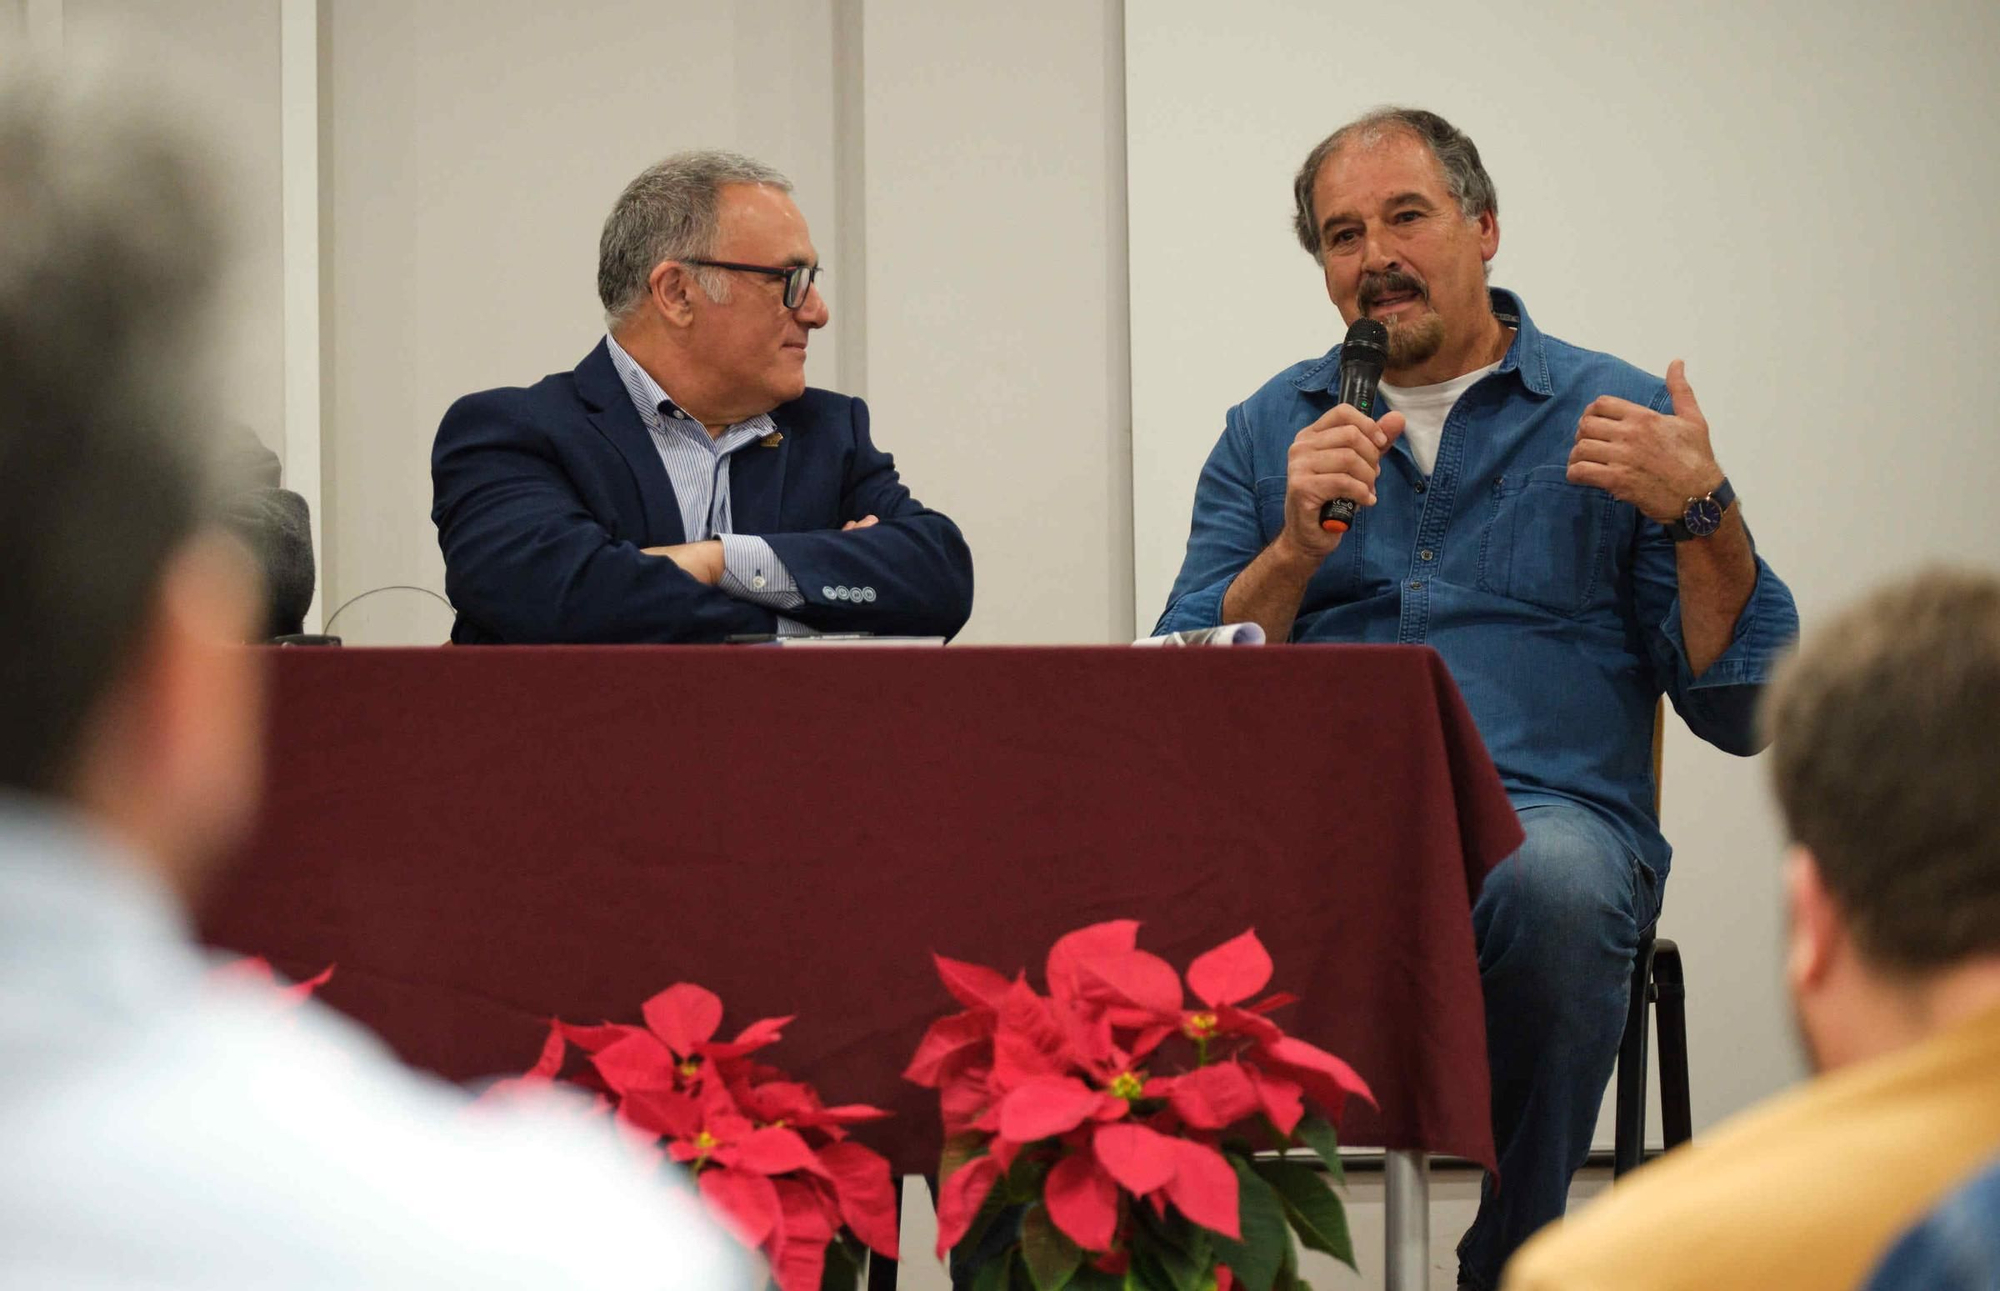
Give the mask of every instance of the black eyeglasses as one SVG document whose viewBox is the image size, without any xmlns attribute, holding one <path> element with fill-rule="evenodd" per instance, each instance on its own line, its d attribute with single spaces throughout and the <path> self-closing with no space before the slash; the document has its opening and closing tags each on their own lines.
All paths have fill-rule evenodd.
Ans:
<svg viewBox="0 0 2000 1291">
<path fill-rule="evenodd" d="M 818 265 L 796 265 L 780 267 L 699 259 L 687 259 L 683 263 L 727 270 L 754 273 L 784 279 L 784 308 L 795 311 L 803 303 L 807 293 L 824 269 Z"/>
</svg>

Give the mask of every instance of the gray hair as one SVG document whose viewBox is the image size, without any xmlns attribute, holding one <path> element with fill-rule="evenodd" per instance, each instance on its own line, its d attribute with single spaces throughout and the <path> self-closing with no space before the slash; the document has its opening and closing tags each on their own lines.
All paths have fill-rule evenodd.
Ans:
<svg viewBox="0 0 2000 1291">
<path fill-rule="evenodd" d="M 1301 246 L 1316 259 L 1321 252 L 1318 216 L 1314 207 L 1313 190 L 1324 162 L 1348 142 L 1371 147 L 1393 132 L 1411 133 L 1429 147 L 1442 168 L 1449 192 L 1467 220 L 1497 211 L 1497 192 L 1471 139 L 1437 114 L 1422 109 L 1388 106 L 1377 108 L 1332 133 L 1312 149 L 1294 179 L 1295 231 Z"/>
<path fill-rule="evenodd" d="M 614 324 L 628 317 L 647 294 L 650 272 L 661 262 L 712 256 L 719 229 L 719 189 L 728 184 L 755 184 L 792 192 L 792 184 L 778 171 L 749 157 L 726 151 L 702 150 L 677 153 L 648 168 L 626 186 L 606 219 L 600 239 L 598 290 L 608 320 Z M 698 267 L 692 271 L 705 293 L 718 301 L 727 299 L 726 279 L 715 271 Z"/>
<path fill-rule="evenodd" d="M 123 76 L 72 69 L 62 78 L 29 68 L 0 79 L 0 364 L 0 712 L 0 787 L 57 795 L 67 791 L 90 719 L 137 648 L 168 560 L 199 529 L 209 497 L 211 449 L 197 401 L 203 324 L 221 266 L 222 245 L 206 179 L 190 165 L 191 148 L 164 126 L 159 98 L 122 90 Z"/>
</svg>

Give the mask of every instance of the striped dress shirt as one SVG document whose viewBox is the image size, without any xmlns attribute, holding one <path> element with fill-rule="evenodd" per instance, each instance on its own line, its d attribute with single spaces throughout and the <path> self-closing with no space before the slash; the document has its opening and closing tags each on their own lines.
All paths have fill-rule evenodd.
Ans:
<svg viewBox="0 0 2000 1291">
<path fill-rule="evenodd" d="M 607 333 L 608 354 L 668 473 L 680 510 L 687 543 L 718 539 L 723 546 L 724 572 L 720 588 L 734 597 L 783 612 L 805 603 L 792 575 L 762 536 L 734 534 L 730 502 L 730 460 L 735 452 L 766 437 L 777 429 L 767 412 L 730 426 L 722 435 L 711 438 L 703 424 L 683 411 L 653 378 Z M 781 635 L 809 634 L 811 629 L 780 616 L 778 627 Z"/>
</svg>

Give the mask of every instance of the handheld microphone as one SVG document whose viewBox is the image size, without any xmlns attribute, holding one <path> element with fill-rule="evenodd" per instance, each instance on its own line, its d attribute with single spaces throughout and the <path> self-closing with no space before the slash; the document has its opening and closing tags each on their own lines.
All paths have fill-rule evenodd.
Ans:
<svg viewBox="0 0 2000 1291">
<path fill-rule="evenodd" d="M 1387 327 L 1379 321 L 1364 317 L 1355 320 L 1346 333 L 1340 353 L 1340 375 L 1337 403 L 1350 405 L 1363 414 L 1372 417 L 1380 380 L 1387 361 Z M 1336 498 L 1323 504 L 1320 514 L 1320 526 L 1326 532 L 1343 533 L 1348 530 L 1358 507 L 1352 499 Z"/>
</svg>

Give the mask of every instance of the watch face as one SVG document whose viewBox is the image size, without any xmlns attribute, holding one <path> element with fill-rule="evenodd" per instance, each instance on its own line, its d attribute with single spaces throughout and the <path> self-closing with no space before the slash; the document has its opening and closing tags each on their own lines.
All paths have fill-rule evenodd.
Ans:
<svg viewBox="0 0 2000 1291">
<path fill-rule="evenodd" d="M 1684 510 L 1682 521 L 1689 532 L 1697 537 L 1705 537 L 1716 531 L 1722 521 L 1723 509 L 1712 499 L 1707 497 L 1691 501 Z"/>
</svg>

